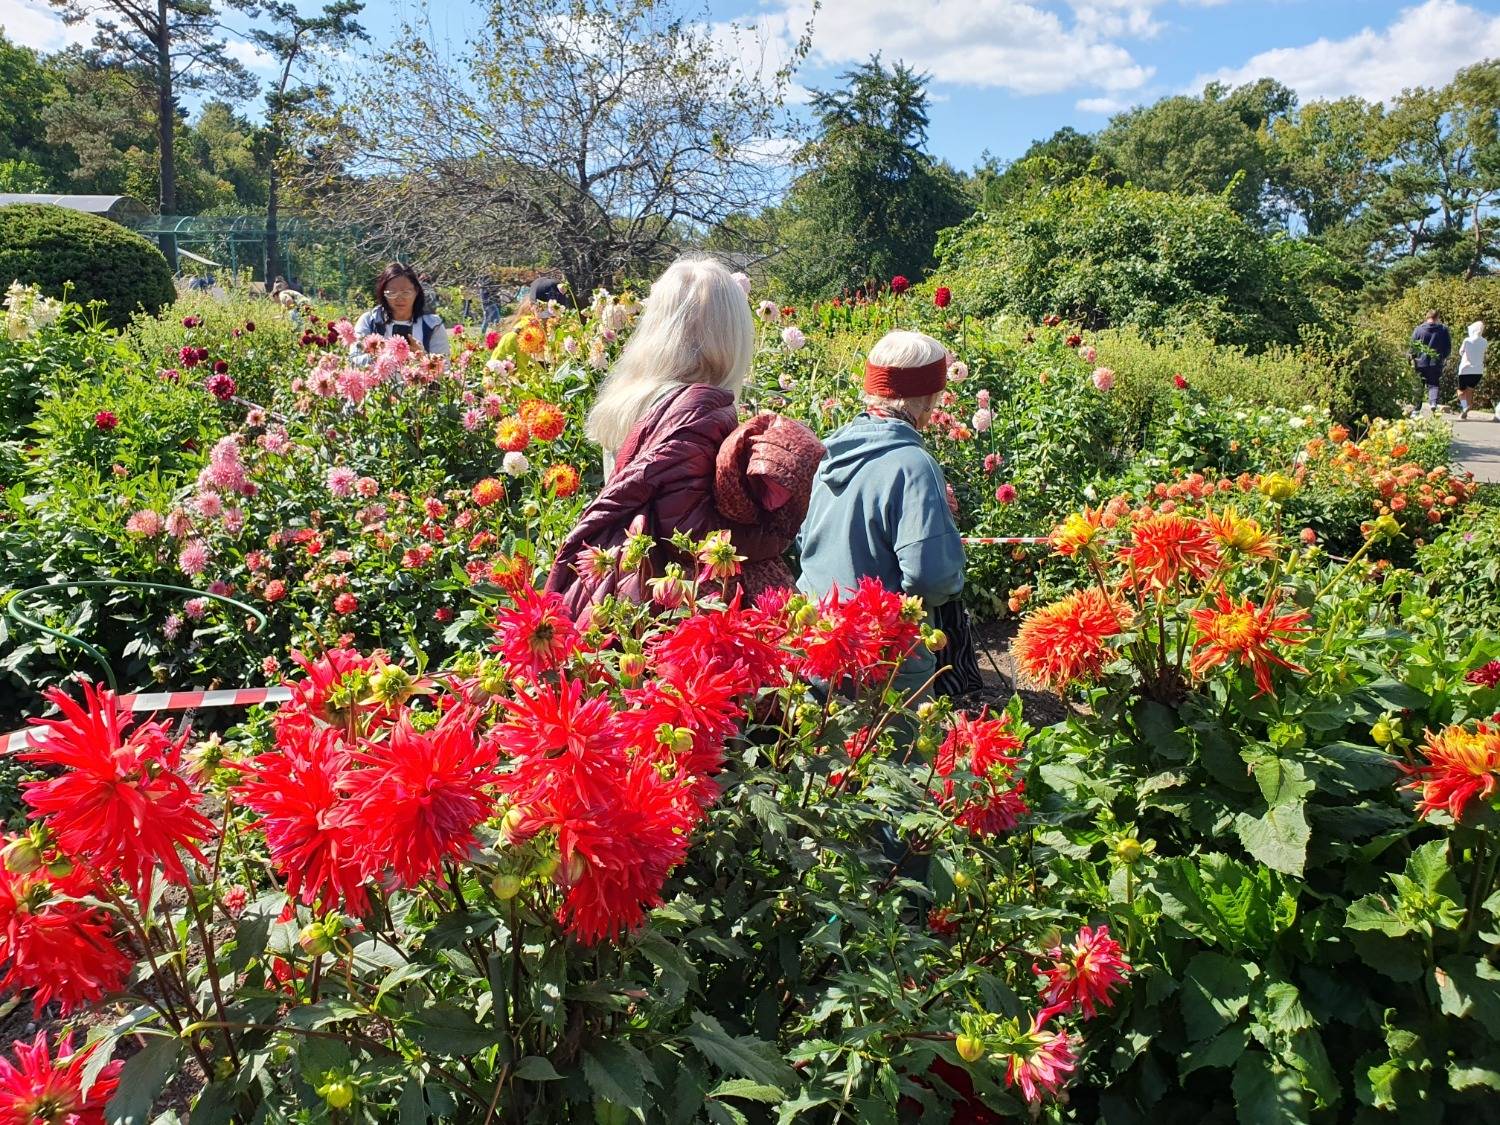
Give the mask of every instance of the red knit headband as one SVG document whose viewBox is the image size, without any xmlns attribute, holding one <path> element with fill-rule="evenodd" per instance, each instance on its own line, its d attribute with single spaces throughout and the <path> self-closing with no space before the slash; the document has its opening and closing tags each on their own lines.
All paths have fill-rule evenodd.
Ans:
<svg viewBox="0 0 1500 1125">
<path fill-rule="evenodd" d="M 919 398 L 938 393 L 945 388 L 947 381 L 947 357 L 943 356 L 927 364 L 914 367 L 894 367 L 865 363 L 864 389 L 866 393 L 886 398 Z"/>
</svg>

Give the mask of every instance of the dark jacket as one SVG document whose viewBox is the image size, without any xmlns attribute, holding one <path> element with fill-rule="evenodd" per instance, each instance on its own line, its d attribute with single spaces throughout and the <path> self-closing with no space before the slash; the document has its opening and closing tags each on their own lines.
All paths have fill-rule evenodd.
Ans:
<svg viewBox="0 0 1500 1125">
<path fill-rule="evenodd" d="M 767 543 L 770 532 L 730 521 L 720 514 L 713 500 L 718 450 L 739 423 L 735 400 L 728 391 L 702 384 L 690 384 L 664 398 L 635 426 L 616 455 L 614 474 L 560 547 L 545 589 L 560 593 L 573 616 L 609 595 L 640 602 L 650 599 L 648 580 L 674 561 L 682 565 L 691 577 L 696 562 L 667 542 L 678 530 L 699 541 L 715 530 L 728 529 L 740 555 L 763 558 L 778 552 Z M 610 550 L 623 545 L 638 520 L 638 531 L 657 541 L 647 566 L 640 571 L 594 574 L 578 568 L 592 549 Z"/>
<path fill-rule="evenodd" d="M 1412 343 L 1423 348 L 1412 348 L 1413 365 L 1421 372 L 1439 372 L 1451 352 L 1451 338 L 1448 328 L 1443 324 L 1423 321 L 1412 333 Z"/>
</svg>

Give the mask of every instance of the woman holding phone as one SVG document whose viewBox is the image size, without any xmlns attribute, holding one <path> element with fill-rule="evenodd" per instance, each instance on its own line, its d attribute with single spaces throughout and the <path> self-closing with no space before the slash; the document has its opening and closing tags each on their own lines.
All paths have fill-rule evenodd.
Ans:
<svg viewBox="0 0 1500 1125">
<path fill-rule="evenodd" d="M 365 338 L 372 334 L 388 337 L 399 335 L 408 337 L 412 346 L 430 354 L 448 355 L 450 350 L 447 331 L 438 315 L 427 311 L 423 288 L 416 272 L 411 267 L 392 261 L 379 275 L 374 286 L 376 305 L 362 316 L 355 326 L 355 340 L 350 349 L 351 360 L 358 365 L 367 364 L 369 359 L 362 346 Z"/>
</svg>

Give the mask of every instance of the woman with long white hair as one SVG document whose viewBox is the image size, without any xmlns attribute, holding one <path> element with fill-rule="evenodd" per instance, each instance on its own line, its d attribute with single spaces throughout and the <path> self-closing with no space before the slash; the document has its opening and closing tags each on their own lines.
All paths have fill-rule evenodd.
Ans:
<svg viewBox="0 0 1500 1125">
<path fill-rule="evenodd" d="M 709 257 L 688 256 L 675 261 L 653 284 L 638 326 L 604 382 L 586 423 L 586 434 L 602 448 L 607 482 L 560 548 L 546 587 L 561 594 L 574 615 L 610 595 L 643 603 L 651 595 L 647 584 L 675 561 L 691 574 L 692 559 L 667 542 L 679 531 L 696 540 L 727 529 L 740 556 L 769 559 L 780 554 L 770 528 L 728 520 L 716 504 L 716 475 L 721 449 L 739 424 L 738 399 L 750 369 L 755 347 L 755 328 L 745 293 L 727 268 Z M 807 487 L 823 448 L 806 428 L 788 422 L 745 442 L 760 447 L 771 442 L 808 454 L 790 462 L 806 467 Z M 622 569 L 617 550 L 633 534 L 652 536 L 657 546 L 642 566 Z M 780 494 L 772 503 L 785 507 Z"/>
</svg>

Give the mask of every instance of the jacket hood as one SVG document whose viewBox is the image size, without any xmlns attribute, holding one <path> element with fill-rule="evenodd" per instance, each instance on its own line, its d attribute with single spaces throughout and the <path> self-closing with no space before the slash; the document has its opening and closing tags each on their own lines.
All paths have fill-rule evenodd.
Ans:
<svg viewBox="0 0 1500 1125">
<path fill-rule="evenodd" d="M 897 448 L 904 447 L 925 448 L 919 433 L 905 421 L 875 418 L 862 415 L 833 433 L 825 441 L 827 454 L 819 473 L 821 481 L 835 492 L 841 491 L 867 463 Z"/>
</svg>

